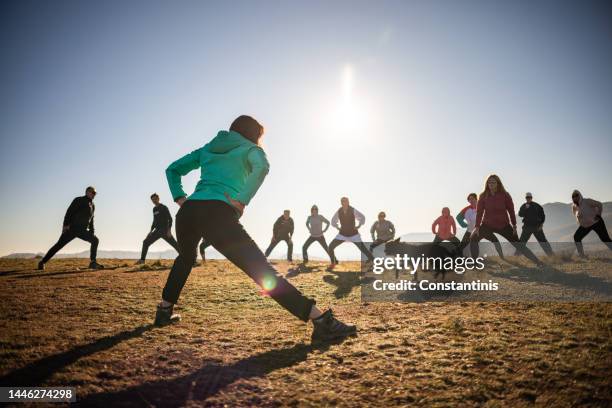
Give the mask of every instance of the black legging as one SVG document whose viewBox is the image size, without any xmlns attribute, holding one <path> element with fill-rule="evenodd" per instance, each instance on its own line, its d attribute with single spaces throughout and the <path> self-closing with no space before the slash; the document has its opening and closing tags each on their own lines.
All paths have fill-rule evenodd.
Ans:
<svg viewBox="0 0 612 408">
<path fill-rule="evenodd" d="M 71 241 L 76 238 L 79 238 L 87 242 L 91 243 L 90 254 L 90 261 L 96 261 L 97 253 L 97 249 L 99 242 L 98 238 L 91 232 L 85 229 L 80 229 L 72 227 L 61 235 L 56 244 L 52 246 L 42 260 L 43 264 L 47 262 L 60 250 Z"/>
<path fill-rule="evenodd" d="M 547 240 L 545 235 L 542 229 L 537 226 L 530 226 L 524 225 L 520 237 L 520 241 L 525 243 L 529 241 L 531 235 L 534 235 L 536 239 L 540 244 L 545 253 L 550 256 L 554 253 L 550 244 Z"/>
<path fill-rule="evenodd" d="M 340 245 L 346 241 L 334 239 L 330 244 L 329 249 L 329 253 L 331 260 L 332 258 L 332 263 L 338 263 L 337 259 L 334 252 L 336 247 Z M 370 261 L 374 259 L 373 255 L 368 249 L 363 242 L 359 241 L 360 242 L 353 242 L 360 250 Z"/>
<path fill-rule="evenodd" d="M 164 300 L 172 303 L 176 303 L 193 266 L 197 255 L 198 243 L 202 237 L 229 260 L 248 275 L 265 290 L 267 294 L 294 315 L 304 321 L 308 321 L 309 315 L 315 301 L 302 295 L 296 288 L 277 272 L 241 225 L 234 209 L 228 204 L 222 201 L 210 200 L 187 200 L 178 211 L 176 218 L 176 230 L 179 248 L 179 255 L 175 260 L 162 294 Z"/>
<path fill-rule="evenodd" d="M 584 227 L 580 226 L 577 230 L 574 235 L 574 240 L 579 254 L 584 256 L 584 251 L 582 243 L 582 239 L 591 231 L 595 231 L 598 236 L 602 242 L 606 243 L 608 247 L 612 250 L 611 240 L 609 235 L 605 224 L 603 219 L 599 217 L 599 219 L 596 223 L 589 227 Z"/>
<path fill-rule="evenodd" d="M 539 265 L 541 262 L 526 245 L 525 243 L 520 242 L 518 236 L 514 233 L 513 229 L 509 224 L 499 230 L 483 224 L 479 229 L 479 233 L 476 237 L 473 233 L 470 239 L 470 244 L 471 254 L 473 258 L 478 257 L 479 250 L 478 243 L 481 239 L 486 239 L 490 241 L 496 237 L 492 234 L 499 234 L 507 240 L 519 251 L 529 259 Z"/>
<path fill-rule="evenodd" d="M 288 261 L 292 261 L 293 247 L 293 243 L 291 237 L 287 236 L 282 236 L 284 237 L 273 237 L 268 247 L 265 252 L 265 256 L 268 257 L 271 253 L 272 251 L 280 241 L 285 241 L 287 244 L 287 257 Z"/>
<path fill-rule="evenodd" d="M 319 243 L 328 255 L 333 264 L 333 259 L 329 253 L 329 249 L 328 247 L 324 236 L 315 237 L 311 236 L 309 236 L 309 237 L 304 244 L 302 248 L 303 259 L 304 263 L 308 261 L 308 252 L 307 252 L 310 245 L 315 242 L 319 242 Z"/>
<path fill-rule="evenodd" d="M 466 230 L 461 240 L 460 244 L 458 248 L 458 253 L 463 254 L 464 249 L 469 245 L 471 236 L 471 232 Z M 496 250 L 498 254 L 501 258 L 504 258 L 503 250 L 499 241 L 495 235 L 491 235 L 488 239 L 493 243 Z"/>
<path fill-rule="evenodd" d="M 174 248 L 178 253 L 178 245 L 176 239 L 172 235 L 168 235 L 168 231 L 164 232 L 156 230 L 147 235 L 147 236 L 143 241 L 142 249 L 141 253 L 141 257 L 140 259 L 144 261 L 146 257 L 149 247 L 159 239 L 161 238 Z"/>
</svg>

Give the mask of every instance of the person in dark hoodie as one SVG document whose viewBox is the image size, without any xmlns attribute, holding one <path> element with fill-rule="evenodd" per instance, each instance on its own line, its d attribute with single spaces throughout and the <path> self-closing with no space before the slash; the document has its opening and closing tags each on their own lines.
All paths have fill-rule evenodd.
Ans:
<svg viewBox="0 0 612 408">
<path fill-rule="evenodd" d="M 533 201 L 533 197 L 531 193 L 527 192 L 525 197 L 526 201 L 520 208 L 518 214 L 523 220 L 523 224 L 520 241 L 524 243 L 528 242 L 532 234 L 536 237 L 542 248 L 548 256 L 552 256 L 554 253 L 551 246 L 547 240 L 543 231 L 543 225 L 545 221 L 545 215 L 544 210 L 541 205 Z M 514 255 L 519 255 L 518 250 Z"/>
<path fill-rule="evenodd" d="M 280 241 L 285 241 L 287 244 L 287 261 L 292 262 L 293 247 L 292 236 L 294 232 L 294 222 L 290 215 L 290 210 L 284 210 L 283 214 L 276 220 L 273 226 L 273 236 L 269 245 L 265 252 L 265 256 L 268 258 L 272 251 Z"/>
<path fill-rule="evenodd" d="M 575 244 L 578 252 L 581 257 L 586 257 L 582 243 L 583 238 L 591 231 L 595 231 L 599 238 L 603 242 L 612 250 L 611 240 L 602 216 L 603 206 L 601 202 L 588 198 L 583 198 L 582 194 L 578 190 L 574 190 L 572 194 L 572 211 L 577 220 L 579 226 L 574 235 Z"/>
<path fill-rule="evenodd" d="M 97 193 L 94 187 L 90 186 L 86 188 L 85 196 L 76 197 L 71 203 L 66 212 L 63 223 L 62 233 L 56 244 L 51 247 L 47 253 L 38 264 L 38 270 L 44 270 L 46 264 L 57 252 L 74 239 L 78 238 L 91 243 L 89 269 L 103 269 L 103 266 L 97 263 L 96 259 L 99 240 L 94 234 L 94 215 L 95 207 L 93 200 Z"/>
<path fill-rule="evenodd" d="M 153 222 L 151 226 L 151 229 L 146 238 L 144 239 L 140 259 L 135 263 L 144 265 L 149 246 L 161 238 L 174 248 L 178 253 L 178 245 L 172 234 L 172 217 L 169 210 L 165 205 L 160 203 L 160 199 L 158 193 L 153 193 L 150 198 L 154 206 L 153 209 Z"/>
<path fill-rule="evenodd" d="M 204 146 L 172 163 L 165 171 L 173 198 L 180 207 L 176 217 L 176 230 L 180 254 L 175 260 L 162 293 L 162 299 L 157 308 L 155 325 L 165 325 L 180 320 L 180 316 L 173 313 L 173 309 L 187 280 L 196 257 L 198 243 L 202 237 L 231 262 L 250 276 L 268 295 L 296 317 L 306 322 L 313 321 L 312 341 L 316 342 L 342 338 L 356 334 L 356 327 L 339 321 L 330 309 L 323 312 L 315 305 L 315 301 L 305 296 L 287 280 L 275 270 L 241 224 L 239 218 L 263 182 L 269 170 L 269 164 L 261 144 L 264 128 L 252 117 L 244 115 L 234 120 L 228 131 L 220 131 L 214 139 Z M 193 194 L 187 198 L 180 179 L 194 169 L 201 169 L 201 178 Z"/>
</svg>

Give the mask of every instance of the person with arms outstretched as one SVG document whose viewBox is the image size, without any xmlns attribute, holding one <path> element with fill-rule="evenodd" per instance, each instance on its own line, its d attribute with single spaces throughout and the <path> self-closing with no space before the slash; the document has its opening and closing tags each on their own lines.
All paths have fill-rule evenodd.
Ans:
<svg viewBox="0 0 612 408">
<path fill-rule="evenodd" d="M 582 242 L 583 238 L 587 236 L 589 232 L 593 231 L 597 234 L 601 241 L 605 243 L 612 250 L 611 240 L 604 221 L 602 217 L 603 209 L 602 203 L 593 199 L 583 197 L 579 190 L 574 190 L 572 194 L 572 211 L 576 219 L 579 226 L 574 235 L 574 239 L 578 254 L 582 257 L 586 257 Z"/>
<path fill-rule="evenodd" d="M 180 207 L 176 217 L 176 230 L 180 254 L 175 260 L 162 293 L 162 299 L 158 306 L 155 321 L 155 325 L 167 325 L 181 318 L 172 312 L 188 277 L 196 257 L 198 243 L 202 237 L 231 262 L 250 276 L 268 295 L 296 317 L 306 322 L 312 320 L 314 327 L 312 338 L 313 342 L 342 338 L 356 334 L 356 326 L 342 323 L 335 317 L 329 308 L 325 313 L 316 307 L 314 300 L 305 296 L 274 269 L 238 220 L 261 185 L 269 171 L 269 163 L 261 144 L 264 128 L 252 117 L 244 115 L 234 120 L 228 131 L 222 130 L 209 143 L 174 162 L 167 168 L 166 173 L 172 196 Z M 201 178 L 193 194 L 188 197 L 182 188 L 181 177 L 196 169 L 201 169 Z"/>
<path fill-rule="evenodd" d="M 450 210 L 448 207 L 444 207 L 441 212 L 441 216 L 437 217 L 432 224 L 431 228 L 434 235 L 433 243 L 439 243 L 443 241 L 449 241 L 453 243 L 458 246 L 460 245 L 460 241 L 456 236 L 456 226 L 454 218 L 450 215 Z"/>
<path fill-rule="evenodd" d="M 308 247 L 314 242 L 318 242 L 328 255 L 333 263 L 333 261 L 329 253 L 329 249 L 324 236 L 324 233 L 328 230 L 330 223 L 326 218 L 318 213 L 318 207 L 314 204 L 311 208 L 311 215 L 307 217 L 306 225 L 310 235 L 305 242 L 302 248 L 303 264 L 307 264 L 309 260 L 308 257 Z M 323 227 L 324 223 L 326 227 Z"/>
<path fill-rule="evenodd" d="M 292 263 L 293 245 L 292 236 L 294 232 L 294 222 L 290 215 L 290 210 L 284 210 L 283 214 L 276 220 L 273 226 L 273 235 L 270 243 L 265 252 L 265 256 L 268 257 L 279 242 L 284 240 L 287 244 L 287 260 Z"/>
<path fill-rule="evenodd" d="M 372 239 L 372 243 L 370 245 L 370 251 L 374 250 L 374 248 L 391 240 L 395 238 L 395 228 L 392 222 L 386 220 L 386 213 L 382 210 L 378 215 L 378 219 L 371 225 L 370 231 Z"/>
<path fill-rule="evenodd" d="M 356 209 L 351 206 L 347 197 L 341 197 L 341 206 L 336 212 L 332 218 L 331 225 L 340 231 L 330 244 L 329 248 L 329 252 L 331 260 L 328 270 L 333 270 L 338 263 L 335 253 L 335 248 L 344 242 L 353 242 L 368 259 L 368 261 L 373 261 L 374 257 L 365 245 L 362 240 L 358 230 L 365 222 L 365 216 Z"/>
<path fill-rule="evenodd" d="M 462 227 L 467 229 L 463 236 L 460 244 L 458 248 L 458 253 L 462 255 L 464 250 L 469 244 L 471 235 L 475 227 L 477 211 L 477 207 L 478 197 L 476 193 L 470 193 L 467 198 L 469 205 L 462 209 L 456 217 L 456 222 Z M 501 245 L 495 235 L 491 235 L 489 238 L 494 245 L 496 250 L 501 258 L 503 259 L 504 257 Z"/>
<path fill-rule="evenodd" d="M 525 196 L 526 202 L 520 206 L 518 214 L 523 220 L 523 225 L 521 234 L 519 239 L 522 243 L 527 243 L 532 235 L 532 233 L 540 244 L 546 255 L 550 256 L 555 255 L 550 244 L 547 240 L 543 231 L 543 225 L 545 221 L 545 213 L 543 207 L 533 200 L 533 195 L 528 191 Z M 519 255 L 518 251 L 515 255 Z"/>
<path fill-rule="evenodd" d="M 94 217 L 95 207 L 93 200 L 97 193 L 94 187 L 90 186 L 86 188 L 85 196 L 76 197 L 71 203 L 65 214 L 61 236 L 55 245 L 52 246 L 47 253 L 38 264 L 38 270 L 44 270 L 46 263 L 60 250 L 71 241 L 76 238 L 81 239 L 90 243 L 90 269 L 103 269 L 102 265 L 98 263 L 96 259 L 99 240 L 94 233 Z"/>
<path fill-rule="evenodd" d="M 478 243 L 482 238 L 490 240 L 496 234 L 502 235 L 507 240 L 518 250 L 529 259 L 541 267 L 545 265 L 541 262 L 525 244 L 520 242 L 517 234 L 516 221 L 516 216 L 513 201 L 509 193 L 507 193 L 500 179 L 497 175 L 493 174 L 487 177 L 483 191 L 479 197 L 477 207 L 477 214 L 475 227 L 470 239 L 470 246 L 472 257 L 474 258 L 478 257 L 479 250 Z"/>
<path fill-rule="evenodd" d="M 150 197 L 153 204 L 153 220 L 150 231 L 143 241 L 140 259 L 135 264 L 144 264 L 149 247 L 160 238 L 167 242 L 170 245 L 178 252 L 178 245 L 172 234 L 171 228 L 172 226 L 172 217 L 168 208 L 168 207 L 161 203 L 158 193 L 153 193 Z"/>
</svg>

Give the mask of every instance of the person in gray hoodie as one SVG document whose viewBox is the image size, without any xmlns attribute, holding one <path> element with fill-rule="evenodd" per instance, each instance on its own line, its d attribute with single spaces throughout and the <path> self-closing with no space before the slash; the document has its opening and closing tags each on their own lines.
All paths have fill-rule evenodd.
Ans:
<svg viewBox="0 0 612 408">
<path fill-rule="evenodd" d="M 394 239 L 395 233 L 395 228 L 392 222 L 386 220 L 386 216 L 385 212 L 381 211 L 378 215 L 378 220 L 373 223 L 370 230 L 373 242 L 370 245 L 370 249 L 371 251 L 378 246 L 391 240 Z"/>
<path fill-rule="evenodd" d="M 310 233 L 310 235 L 304 244 L 302 249 L 303 259 L 303 264 L 308 263 L 308 249 L 311 244 L 316 241 L 320 244 L 328 255 L 329 257 L 329 249 L 324 236 L 324 233 L 328 230 L 330 223 L 326 218 L 318 213 L 318 207 L 314 204 L 311 208 L 311 215 L 307 218 L 306 225 Z M 333 263 L 333 260 L 330 255 L 330 259 Z M 326 226 L 323 228 L 323 223 Z"/>
<path fill-rule="evenodd" d="M 612 250 L 611 240 L 602 216 L 603 206 L 601 202 L 588 198 L 584 198 L 578 190 L 574 190 L 572 194 L 572 211 L 576 218 L 579 226 L 574 235 L 574 239 L 578 252 L 581 257 L 585 257 L 582 241 L 585 236 L 591 231 L 595 231 L 601 241 L 607 244 L 608 248 Z"/>
</svg>

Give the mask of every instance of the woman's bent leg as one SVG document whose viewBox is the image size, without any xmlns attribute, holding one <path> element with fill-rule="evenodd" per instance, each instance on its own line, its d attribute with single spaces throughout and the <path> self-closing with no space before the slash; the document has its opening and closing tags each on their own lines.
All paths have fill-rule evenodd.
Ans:
<svg viewBox="0 0 612 408">
<path fill-rule="evenodd" d="M 178 241 L 178 247 L 179 255 L 175 260 L 162 293 L 162 299 L 173 304 L 177 302 L 179 297 L 193 266 L 197 256 L 197 247 L 202 235 L 201 221 L 204 217 L 203 210 L 199 202 L 187 200 L 179 210 L 176 217 L 176 230 Z"/>
</svg>

